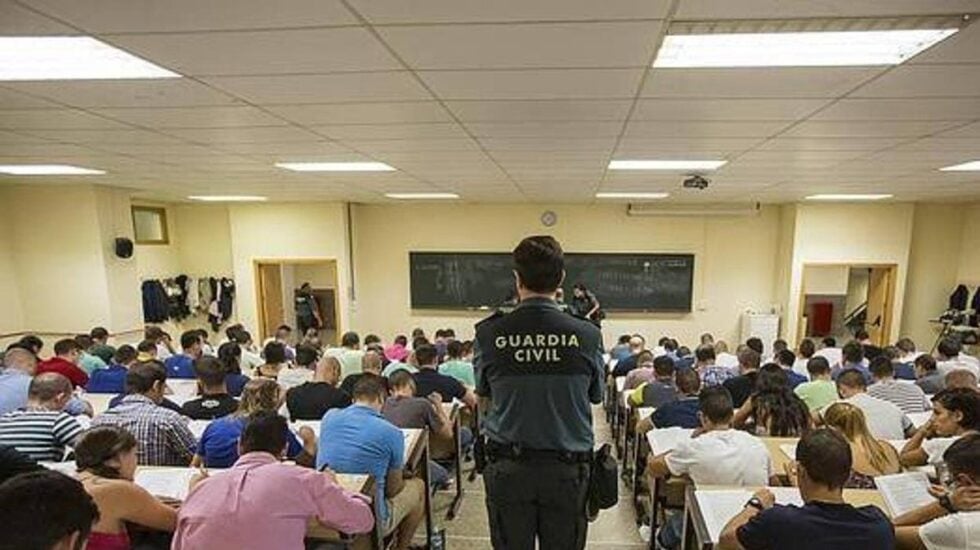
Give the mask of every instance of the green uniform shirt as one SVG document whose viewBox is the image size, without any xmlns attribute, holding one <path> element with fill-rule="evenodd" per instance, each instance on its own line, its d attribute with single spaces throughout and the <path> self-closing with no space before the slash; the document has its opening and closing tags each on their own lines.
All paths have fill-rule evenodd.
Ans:
<svg viewBox="0 0 980 550">
<path fill-rule="evenodd" d="M 806 382 L 796 387 L 794 391 L 806 404 L 810 411 L 818 410 L 838 400 L 838 396 L 836 384 L 830 380 L 815 380 L 817 381 Z"/>
</svg>

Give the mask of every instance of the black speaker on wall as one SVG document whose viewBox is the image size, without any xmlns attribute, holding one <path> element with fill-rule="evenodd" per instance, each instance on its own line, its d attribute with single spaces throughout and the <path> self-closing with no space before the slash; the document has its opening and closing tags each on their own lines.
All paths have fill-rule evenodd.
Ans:
<svg viewBox="0 0 980 550">
<path fill-rule="evenodd" d="M 134 248 L 133 242 L 131 239 L 123 237 L 124 238 L 116 238 L 114 244 L 115 255 L 120 258 L 127 259 L 132 257 Z"/>
</svg>

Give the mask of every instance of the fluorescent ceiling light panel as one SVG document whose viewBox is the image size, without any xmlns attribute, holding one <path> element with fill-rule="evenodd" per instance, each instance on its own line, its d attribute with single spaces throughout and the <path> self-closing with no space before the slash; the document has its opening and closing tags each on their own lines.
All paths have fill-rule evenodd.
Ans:
<svg viewBox="0 0 980 550">
<path fill-rule="evenodd" d="M 274 164 L 278 167 L 289 170 L 301 172 L 375 172 L 379 171 L 383 172 L 394 171 L 396 169 L 382 162 L 282 162 Z"/>
<path fill-rule="evenodd" d="M 596 193 L 595 197 L 601 199 L 635 199 L 639 200 L 654 199 L 661 199 L 669 197 L 669 193 L 661 192 L 601 192 Z"/>
<path fill-rule="evenodd" d="M 0 37 L 0 80 L 9 81 L 116 79 L 178 78 L 182 76 L 91 37 L 42 36 L 38 37 L 19 37 Z"/>
<path fill-rule="evenodd" d="M 940 171 L 980 171 L 980 160 L 971 161 L 956 165 L 949 166 L 941 168 L 940 167 Z"/>
<path fill-rule="evenodd" d="M 726 164 L 726 160 L 612 160 L 607 167 L 611 170 L 671 170 L 675 171 L 692 170 L 714 170 Z"/>
<path fill-rule="evenodd" d="M 756 67 L 853 66 L 897 65 L 957 32 L 955 28 L 945 29 L 825 32 L 800 32 L 667 35 L 653 64 L 657 68 Z"/>
<path fill-rule="evenodd" d="M 823 201 L 872 201 L 892 198 L 893 194 L 818 194 L 805 197 L 806 200 Z"/>
<path fill-rule="evenodd" d="M 459 195 L 455 193 L 431 192 L 422 192 L 418 193 L 385 193 L 386 198 L 399 199 L 458 199 Z"/>
<path fill-rule="evenodd" d="M 210 202 L 263 202 L 267 200 L 267 197 L 263 196 L 239 195 L 198 195 L 194 196 L 189 196 L 188 199 L 197 201 Z"/>
<path fill-rule="evenodd" d="M 84 168 L 70 165 L 33 165 L 26 164 L 22 165 L 0 165 L 0 173 L 15 175 L 101 175 L 107 173 L 102 170 Z"/>
</svg>

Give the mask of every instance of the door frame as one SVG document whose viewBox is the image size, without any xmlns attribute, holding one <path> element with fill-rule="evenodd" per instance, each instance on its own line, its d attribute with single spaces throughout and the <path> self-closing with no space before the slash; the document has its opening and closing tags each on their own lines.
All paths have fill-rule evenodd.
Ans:
<svg viewBox="0 0 980 550">
<path fill-rule="evenodd" d="M 889 271 L 885 313 L 881 332 L 885 341 L 880 343 L 881 346 L 887 345 L 887 341 L 891 338 L 891 331 L 895 318 L 895 295 L 897 280 L 898 264 L 890 263 L 848 262 L 843 261 L 824 262 L 804 262 L 802 265 L 800 290 L 797 298 L 798 304 L 796 339 L 795 345 L 799 345 L 806 336 L 805 326 L 806 308 L 806 279 L 807 267 L 818 267 L 839 266 L 848 268 L 875 269 L 885 269 Z"/>
<path fill-rule="evenodd" d="M 343 319 L 341 315 L 341 304 L 342 290 L 340 286 L 339 260 L 334 257 L 278 257 L 274 258 L 252 258 L 253 282 L 253 290 L 255 298 L 259 335 L 265 334 L 267 330 L 267 321 L 265 317 L 264 307 L 260 282 L 259 265 L 275 264 L 281 266 L 285 264 L 317 264 L 334 263 L 334 284 L 337 294 L 337 298 L 334 303 L 334 312 L 337 323 L 337 334 L 343 334 Z"/>
</svg>

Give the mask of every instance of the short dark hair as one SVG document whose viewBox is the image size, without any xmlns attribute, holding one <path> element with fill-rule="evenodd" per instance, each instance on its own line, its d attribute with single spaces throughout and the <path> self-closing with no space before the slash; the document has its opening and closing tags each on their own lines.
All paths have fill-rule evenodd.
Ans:
<svg viewBox="0 0 980 550">
<path fill-rule="evenodd" d="M 732 420 L 734 412 L 734 407 L 732 397 L 729 391 L 722 386 L 714 386 L 702 389 L 698 397 L 700 410 L 712 423 L 726 423 Z"/>
<path fill-rule="evenodd" d="M 824 337 L 821 342 L 826 347 L 832 347 L 830 348 L 836 347 L 837 343 L 836 344 L 836 339 L 833 337 Z"/>
<path fill-rule="evenodd" d="M 807 359 L 812 358 L 816 351 L 816 346 L 812 340 L 807 338 L 801 341 L 798 347 L 799 355 Z"/>
<path fill-rule="evenodd" d="M 181 333 L 180 341 L 182 349 L 189 349 L 195 345 L 200 344 L 202 340 L 201 336 L 197 330 L 189 330 Z"/>
<path fill-rule="evenodd" d="M 35 335 L 31 334 L 22 337 L 18 342 L 18 343 L 22 344 L 36 353 L 38 351 L 43 348 L 44 343 L 42 339 Z"/>
<path fill-rule="evenodd" d="M 564 277 L 565 262 L 562 247 L 553 237 L 545 235 L 526 237 L 517 246 L 513 251 L 513 263 L 522 285 L 533 292 L 546 293 L 555 292 Z"/>
<path fill-rule="evenodd" d="M 241 348 L 236 342 L 225 342 L 218 347 L 217 356 L 224 366 L 227 372 L 233 374 L 241 374 L 240 361 L 242 353 Z"/>
<path fill-rule="evenodd" d="M 850 476 L 852 464 L 852 457 L 850 445 L 843 435 L 833 428 L 818 428 L 803 434 L 797 445 L 796 454 L 796 459 L 806 471 L 807 477 L 815 482 L 832 489 L 842 488 Z"/>
<path fill-rule="evenodd" d="M 869 370 L 876 378 L 894 378 L 894 367 L 890 359 L 884 355 L 880 355 L 869 362 Z"/>
<path fill-rule="evenodd" d="M 661 355 L 653 360 L 654 369 L 656 376 L 663 377 L 673 376 L 675 369 L 674 362 L 668 355 Z"/>
<path fill-rule="evenodd" d="M 390 376 L 389 381 L 389 385 L 393 388 L 402 388 L 411 386 L 413 389 L 413 393 L 416 386 L 413 375 L 408 371 L 404 369 L 399 369 Z"/>
<path fill-rule="evenodd" d="M 964 474 L 970 477 L 976 482 L 980 482 L 980 434 L 974 433 L 964 435 L 955 441 L 946 451 L 942 457 L 948 466 L 951 473 L 955 475 Z"/>
<path fill-rule="evenodd" d="M 839 375 L 837 379 L 837 385 L 854 389 L 865 389 L 867 386 L 867 382 L 864 375 L 856 369 L 844 369 Z"/>
<path fill-rule="evenodd" d="M 695 369 L 680 369 L 675 372 L 675 383 L 681 393 L 688 395 L 694 394 L 698 392 L 701 384 L 700 380 L 700 376 Z"/>
<path fill-rule="evenodd" d="M 418 363 L 421 366 L 429 365 L 434 363 L 438 355 L 435 347 L 428 344 L 424 344 L 415 349 L 415 356 Z"/>
<path fill-rule="evenodd" d="M 292 327 L 288 325 L 284 324 L 278 326 L 276 330 L 278 332 L 284 331 L 287 332 L 292 332 Z"/>
<path fill-rule="evenodd" d="M 374 334 L 368 334 L 364 339 L 364 345 L 367 346 L 374 344 L 381 344 L 381 339 L 378 335 Z"/>
<path fill-rule="evenodd" d="M 101 326 L 92 328 L 89 335 L 93 340 L 103 340 L 109 338 L 109 333 L 107 329 Z"/>
<path fill-rule="evenodd" d="M 154 360 L 137 363 L 129 369 L 126 376 L 126 390 L 127 394 L 143 394 L 150 390 L 156 382 L 165 383 L 167 378 L 165 366 L 159 361 Z"/>
<path fill-rule="evenodd" d="M 620 335 L 617 341 L 617 344 L 620 345 L 628 344 L 630 339 L 631 339 L 631 335 L 627 334 L 623 334 L 625 335 Z"/>
<path fill-rule="evenodd" d="M 29 384 L 28 394 L 30 398 L 35 399 L 41 402 L 48 402 L 55 398 L 61 394 L 67 395 L 72 393 L 73 389 L 73 384 L 68 378 L 59 373 L 51 372 L 39 374 L 32 378 Z"/>
<path fill-rule="evenodd" d="M 926 371 L 935 371 L 937 368 L 937 363 L 934 357 L 930 355 L 924 354 L 915 358 L 914 365 Z"/>
<path fill-rule="evenodd" d="M 403 347 L 407 346 L 408 342 L 408 340 L 407 336 L 403 335 L 397 335 L 394 340 L 394 343 Z"/>
<path fill-rule="evenodd" d="M 122 476 L 118 468 L 108 463 L 122 453 L 127 452 L 137 447 L 137 440 L 129 431 L 121 427 L 109 425 L 94 426 L 83 433 L 74 446 L 76 466 L 79 471 L 87 470 L 103 478 L 118 479 Z"/>
<path fill-rule="evenodd" d="M 891 361 L 894 361 L 900 358 L 903 352 L 896 346 L 885 346 L 882 350 L 881 356 L 885 357 Z"/>
<path fill-rule="evenodd" d="M 828 373 L 831 369 L 829 362 L 824 356 L 813 356 L 807 361 L 806 368 L 811 377 Z"/>
<path fill-rule="evenodd" d="M 87 334 L 80 334 L 75 336 L 74 340 L 79 346 L 83 350 L 87 350 L 91 348 L 94 344 L 93 339 Z"/>
<path fill-rule="evenodd" d="M 266 452 L 278 456 L 283 452 L 287 444 L 288 423 L 285 418 L 273 411 L 259 410 L 248 416 L 241 437 L 240 442 L 243 453 L 256 452 Z"/>
<path fill-rule="evenodd" d="M 303 344 L 296 347 L 295 354 L 295 360 L 297 365 L 307 367 L 314 365 L 318 359 L 319 353 L 315 347 Z"/>
<path fill-rule="evenodd" d="M 967 388 L 954 388 L 952 389 L 945 389 L 937 393 L 932 399 L 933 402 L 941 404 L 944 408 L 952 412 L 959 412 L 963 415 L 960 424 L 965 430 L 980 430 L 980 392 Z"/>
<path fill-rule="evenodd" d="M 703 362 L 714 361 L 716 358 L 716 353 L 713 346 L 709 344 L 705 344 L 697 347 L 695 351 L 695 357 L 698 362 Z"/>
<path fill-rule="evenodd" d="M 636 355 L 636 366 L 640 365 L 647 362 L 654 362 L 654 357 L 652 352 L 648 350 L 645 350 Z"/>
<path fill-rule="evenodd" d="M 123 345 L 117 348 L 113 356 L 113 361 L 118 364 L 123 365 L 127 365 L 135 360 L 138 355 L 137 350 L 130 345 Z"/>
<path fill-rule="evenodd" d="M 360 337 L 356 332 L 350 331 L 342 334 L 341 345 L 344 347 L 348 347 L 358 345 L 360 342 Z"/>
<path fill-rule="evenodd" d="M 57 341 L 54 346 L 54 351 L 55 355 L 60 356 L 66 355 L 74 351 L 81 351 L 82 348 L 74 339 L 66 338 Z"/>
<path fill-rule="evenodd" d="M 157 349 L 157 345 L 154 341 L 149 339 L 145 339 L 140 342 L 137 346 L 137 350 L 140 352 L 149 353 L 156 353 Z"/>
<path fill-rule="evenodd" d="M 758 369 L 761 362 L 761 357 L 759 353 L 748 347 L 738 352 L 737 357 L 740 366 L 744 366 L 753 369 Z"/>
<path fill-rule="evenodd" d="M 773 350 L 777 352 L 783 350 L 788 349 L 788 343 L 783 339 L 777 339 L 773 341 L 772 346 Z"/>
<path fill-rule="evenodd" d="M 450 358 L 456 359 L 462 357 L 463 353 L 463 342 L 457 340 L 453 340 L 447 344 L 447 353 Z"/>
<path fill-rule="evenodd" d="M 210 388 L 218 386 L 224 383 L 227 374 L 227 370 L 222 362 L 218 358 L 207 356 L 203 356 L 194 360 L 193 365 L 193 369 L 196 377 L 204 387 Z"/>
<path fill-rule="evenodd" d="M 42 470 L 16 476 L 0 485 L 0 509 L 4 510 L 4 516 L 9 528 L 5 530 L 0 548 L 23 550 L 48 550 L 64 538 L 78 532 L 80 541 L 85 540 L 100 517 L 97 505 L 79 481 L 56 471 Z"/>
<path fill-rule="evenodd" d="M 870 336 L 867 330 L 863 329 L 858 329 L 855 333 L 855 339 L 859 340 L 864 340 L 870 338 Z"/>
<path fill-rule="evenodd" d="M 793 366 L 796 360 L 796 356 L 791 350 L 787 349 L 782 349 L 776 353 L 776 358 L 779 364 L 785 366 Z"/>
<path fill-rule="evenodd" d="M 902 337 L 895 344 L 897 348 L 906 353 L 911 353 L 916 351 L 916 347 L 914 341 L 907 337 Z"/>
<path fill-rule="evenodd" d="M 764 347 L 763 343 L 761 339 L 757 337 L 751 337 L 746 340 L 745 345 L 750 349 L 761 355 L 764 353 Z"/>
<path fill-rule="evenodd" d="M 285 363 L 287 359 L 285 344 L 275 341 L 273 341 L 266 344 L 263 349 L 263 357 L 267 364 L 278 364 Z"/>
<path fill-rule="evenodd" d="M 845 362 L 854 364 L 861 363 L 864 358 L 864 347 L 855 341 L 849 341 L 842 347 L 842 357 Z"/>
<path fill-rule="evenodd" d="M 386 391 L 383 382 L 383 378 L 379 376 L 362 376 L 354 386 L 352 394 L 355 400 L 367 399 L 384 401 Z"/>
<path fill-rule="evenodd" d="M 678 349 L 679 345 L 676 339 L 668 338 L 663 347 L 664 347 L 666 351 L 675 351 Z"/>
<path fill-rule="evenodd" d="M 939 353 L 945 357 L 955 357 L 959 355 L 962 350 L 962 346 L 958 338 L 952 337 L 947 337 L 942 339 L 938 345 L 937 350 Z"/>
</svg>

